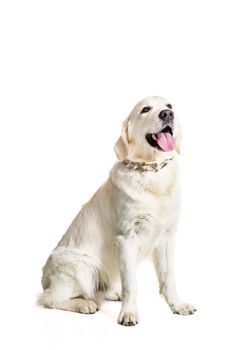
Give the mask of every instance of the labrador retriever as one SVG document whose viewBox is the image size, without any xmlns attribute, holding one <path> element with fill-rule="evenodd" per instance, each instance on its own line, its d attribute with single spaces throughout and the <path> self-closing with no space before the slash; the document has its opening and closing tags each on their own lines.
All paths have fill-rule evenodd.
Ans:
<svg viewBox="0 0 233 350">
<path fill-rule="evenodd" d="M 118 319 L 118 323 L 127 326 L 135 325 L 138 321 L 136 301 L 137 296 L 136 275 L 137 264 L 144 259 L 151 259 L 157 273 L 161 292 L 173 312 L 182 315 L 193 314 L 195 310 L 193 306 L 180 300 L 177 294 L 176 289 L 173 262 L 174 243 L 180 204 L 180 193 L 178 177 L 177 153 L 179 152 L 181 132 L 178 120 L 171 105 L 164 97 L 148 97 L 137 104 L 123 124 L 121 135 L 115 144 L 115 152 L 118 159 L 111 171 L 108 179 L 82 208 L 71 224 L 67 231 L 49 257 L 43 269 L 42 285 L 44 292 L 39 298 L 39 304 L 47 307 L 83 313 L 93 313 L 97 311 L 101 298 L 112 300 L 122 300 L 122 306 Z"/>
</svg>

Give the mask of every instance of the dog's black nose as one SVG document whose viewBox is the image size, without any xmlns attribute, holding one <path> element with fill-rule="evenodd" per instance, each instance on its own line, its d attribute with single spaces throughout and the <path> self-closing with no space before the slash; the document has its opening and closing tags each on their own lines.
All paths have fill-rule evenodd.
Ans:
<svg viewBox="0 0 233 350">
<path fill-rule="evenodd" d="M 173 121 L 174 117 L 174 115 L 173 111 L 172 111 L 168 109 L 166 110 L 162 110 L 159 114 L 159 118 L 163 121 L 168 123 Z"/>
</svg>

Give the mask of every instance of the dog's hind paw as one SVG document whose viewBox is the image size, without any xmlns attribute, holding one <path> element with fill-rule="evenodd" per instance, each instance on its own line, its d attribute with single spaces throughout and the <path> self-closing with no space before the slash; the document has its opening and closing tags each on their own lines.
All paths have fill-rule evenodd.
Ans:
<svg viewBox="0 0 233 350">
<path fill-rule="evenodd" d="M 120 293 L 114 292 L 110 293 L 110 294 L 105 296 L 105 299 L 109 301 L 122 301 L 122 297 Z"/>
</svg>

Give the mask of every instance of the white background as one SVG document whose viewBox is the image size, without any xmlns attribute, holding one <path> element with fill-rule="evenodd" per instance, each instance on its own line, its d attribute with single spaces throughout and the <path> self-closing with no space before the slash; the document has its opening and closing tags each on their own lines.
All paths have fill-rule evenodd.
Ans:
<svg viewBox="0 0 233 350">
<path fill-rule="evenodd" d="M 1 65 L 0 90 L 1 214 L 1 244 L 0 248 L 1 270 L 1 349 L 123 349 L 127 348 L 180 349 L 232 349 L 232 194 L 232 141 L 233 113 L 232 90 L 233 81 L 232 60 L 232 18 L 231 1 L 189 1 L 185 0 L 141 1 L 87 1 L 0 1 Z M 167 97 L 182 120 L 184 136 L 180 160 L 182 172 L 183 205 L 176 250 L 176 264 L 178 291 L 184 300 L 193 304 L 198 310 L 195 315 L 185 317 L 173 315 L 159 294 L 157 282 L 152 268 L 147 262 L 138 268 L 139 299 L 138 304 L 141 321 L 136 327 L 122 327 L 116 323 L 121 303 L 106 303 L 96 315 L 83 315 L 61 311 L 41 309 L 35 305 L 36 296 L 41 292 L 40 279 L 42 265 L 80 208 L 106 178 L 116 158 L 112 148 L 120 132 L 122 122 L 136 102 L 147 95 L 161 95 Z"/>
</svg>

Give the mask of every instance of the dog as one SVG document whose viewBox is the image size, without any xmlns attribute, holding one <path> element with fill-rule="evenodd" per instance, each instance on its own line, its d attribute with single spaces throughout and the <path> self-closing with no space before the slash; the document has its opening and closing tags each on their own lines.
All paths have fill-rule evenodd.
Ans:
<svg viewBox="0 0 233 350">
<path fill-rule="evenodd" d="M 82 208 L 49 257 L 43 269 L 42 284 L 44 292 L 39 298 L 39 304 L 45 307 L 89 314 L 97 311 L 101 300 L 122 300 L 122 306 L 118 319 L 118 323 L 127 326 L 137 325 L 138 319 L 136 300 L 137 296 L 136 275 L 137 264 L 144 259 L 151 259 L 155 267 L 160 285 L 160 292 L 165 298 L 173 313 L 181 315 L 193 314 L 196 310 L 192 305 L 181 301 L 177 294 L 176 289 L 173 262 L 174 242 L 180 207 L 180 189 L 178 175 L 177 153 L 179 153 L 181 134 L 179 122 L 170 103 L 164 98 L 156 96 L 145 98 L 136 105 L 128 117 L 123 123 L 121 135 L 117 141 L 114 149 L 118 159 L 111 171 L 108 179 Z"/>
</svg>

